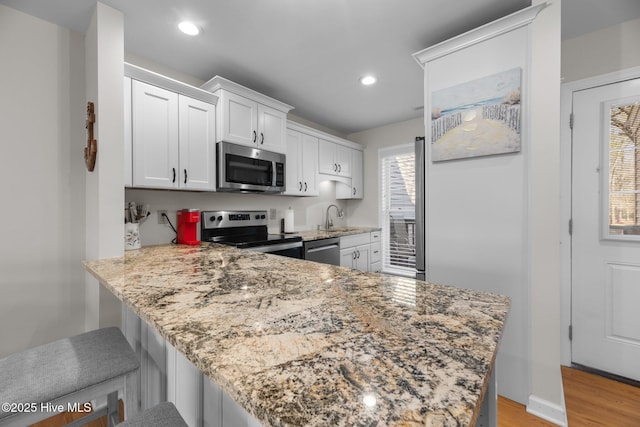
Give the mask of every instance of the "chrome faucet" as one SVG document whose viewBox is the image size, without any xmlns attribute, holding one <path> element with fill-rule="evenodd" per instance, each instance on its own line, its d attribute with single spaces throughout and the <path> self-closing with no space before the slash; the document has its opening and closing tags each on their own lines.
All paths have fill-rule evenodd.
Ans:
<svg viewBox="0 0 640 427">
<path fill-rule="evenodd" d="M 326 213 L 325 230 L 329 230 L 333 225 L 333 221 L 332 221 L 330 216 L 329 215 L 329 211 L 331 207 L 335 207 L 337 212 L 338 217 L 342 218 L 344 216 L 344 212 L 337 206 L 334 204 L 332 204 L 327 207 Z"/>
</svg>

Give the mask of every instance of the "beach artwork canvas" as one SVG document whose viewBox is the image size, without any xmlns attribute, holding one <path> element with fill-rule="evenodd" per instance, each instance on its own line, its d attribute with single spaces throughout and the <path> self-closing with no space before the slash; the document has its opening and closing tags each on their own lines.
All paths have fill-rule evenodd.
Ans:
<svg viewBox="0 0 640 427">
<path fill-rule="evenodd" d="M 521 106 L 520 102 L 521 86 L 521 68 L 516 68 L 433 92 L 431 102 L 432 109 L 431 132 L 431 161 L 441 161 L 516 152 L 521 150 Z"/>
</svg>

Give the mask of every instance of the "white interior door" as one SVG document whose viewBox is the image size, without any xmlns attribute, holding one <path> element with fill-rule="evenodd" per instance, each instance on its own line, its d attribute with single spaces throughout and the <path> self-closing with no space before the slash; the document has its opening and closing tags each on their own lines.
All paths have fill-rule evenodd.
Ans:
<svg viewBox="0 0 640 427">
<path fill-rule="evenodd" d="M 638 129 L 640 125 L 640 78 L 574 92 L 573 97 L 574 125 L 573 129 L 572 208 L 573 228 L 572 241 L 572 362 L 640 381 L 640 142 Z"/>
</svg>

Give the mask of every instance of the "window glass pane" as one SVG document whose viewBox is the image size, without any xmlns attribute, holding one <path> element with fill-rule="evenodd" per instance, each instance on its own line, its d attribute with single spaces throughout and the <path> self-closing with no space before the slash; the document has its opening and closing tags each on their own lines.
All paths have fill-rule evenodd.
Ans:
<svg viewBox="0 0 640 427">
<path fill-rule="evenodd" d="M 640 124 L 640 103 L 615 105 L 610 108 L 609 145 L 609 178 L 608 186 L 609 199 L 608 204 L 609 236 L 634 235 L 640 235 L 640 148 L 638 131 Z"/>
<path fill-rule="evenodd" d="M 403 150 L 393 149 L 387 155 L 381 151 L 381 205 L 383 256 L 383 272 L 401 272 L 413 274 L 415 270 L 415 157 L 412 145 Z"/>
</svg>

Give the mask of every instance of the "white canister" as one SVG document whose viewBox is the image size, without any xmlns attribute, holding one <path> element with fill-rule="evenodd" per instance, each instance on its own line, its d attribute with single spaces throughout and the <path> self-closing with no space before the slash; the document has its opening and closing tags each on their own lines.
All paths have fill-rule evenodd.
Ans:
<svg viewBox="0 0 640 427">
<path fill-rule="evenodd" d="M 125 250 L 132 250 L 141 248 L 140 238 L 139 223 L 125 223 L 125 229 L 124 238 Z"/>
</svg>

